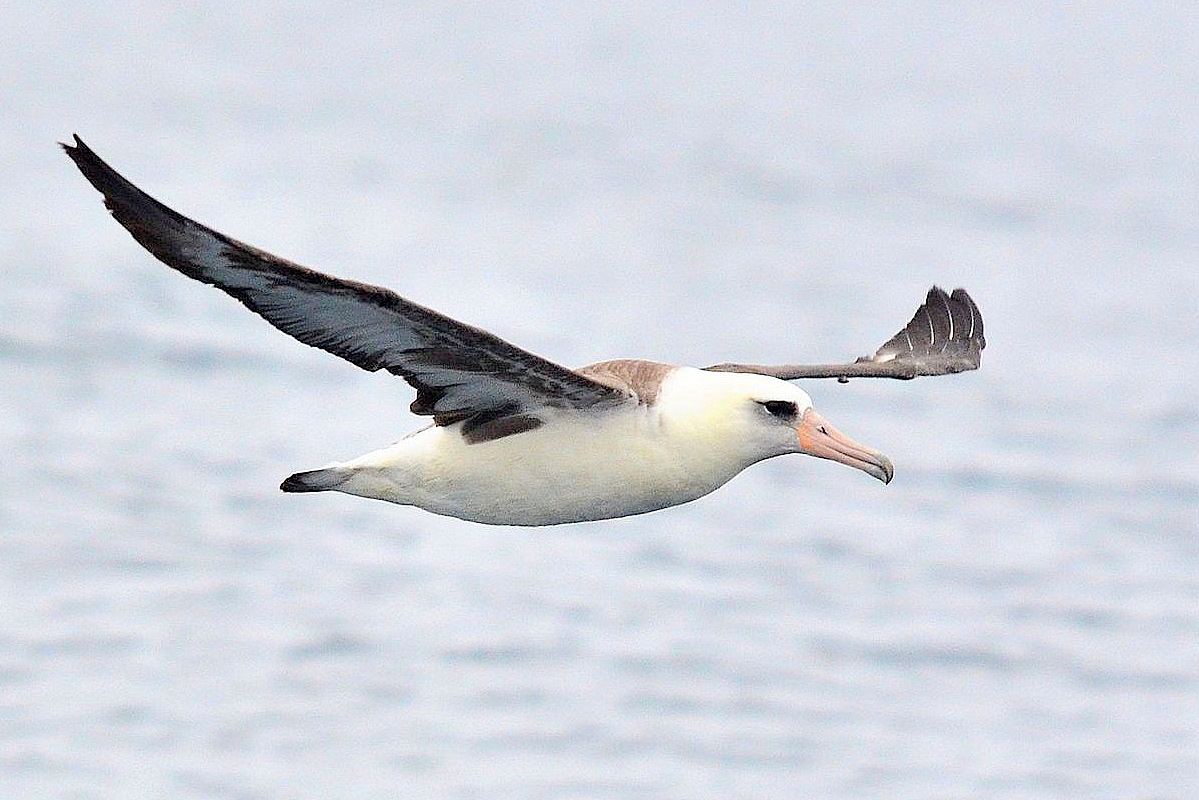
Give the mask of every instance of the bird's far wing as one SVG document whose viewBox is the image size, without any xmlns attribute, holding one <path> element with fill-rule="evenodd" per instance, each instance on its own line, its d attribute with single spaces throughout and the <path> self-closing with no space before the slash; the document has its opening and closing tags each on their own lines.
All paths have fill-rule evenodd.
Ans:
<svg viewBox="0 0 1199 800">
<path fill-rule="evenodd" d="M 977 306 L 964 289 L 958 288 L 949 294 L 934 285 L 908 325 L 888 341 L 872 356 L 866 356 L 846 364 L 779 365 L 723 364 L 707 367 L 713 371 L 760 373 L 787 380 L 803 378 L 836 378 L 843 382 L 854 377 L 881 377 L 901 379 L 950 374 L 976 369 L 980 366 L 981 352 L 985 346 L 982 316 Z"/>
<path fill-rule="evenodd" d="M 544 407 L 579 409 L 622 402 L 628 395 L 514 346 L 486 331 L 464 324 L 405 299 L 385 288 L 336 278 L 293 263 L 237 241 L 181 215 L 152 198 L 115 172 L 76 136 L 74 146 L 61 145 L 92 185 L 104 195 L 106 207 L 143 247 L 164 263 L 192 278 L 223 290 L 279 329 L 306 344 L 337 355 L 366 370 L 385 369 L 402 377 L 418 391 L 412 412 L 432 416 L 439 425 L 465 421 L 464 435 L 478 442 L 540 426 L 537 410 Z"/>
</svg>

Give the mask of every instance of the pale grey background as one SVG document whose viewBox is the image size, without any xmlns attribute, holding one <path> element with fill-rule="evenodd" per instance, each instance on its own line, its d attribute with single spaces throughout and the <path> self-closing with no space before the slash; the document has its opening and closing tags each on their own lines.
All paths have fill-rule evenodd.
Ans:
<svg viewBox="0 0 1199 800">
<path fill-rule="evenodd" d="M 122 4 L 23 3 L 0 14 L 0 449 L 0 796 L 88 798 L 1173 798 L 1199 797 L 1199 358 L 1199 15 L 1193 4 L 897 4 L 558 3 L 254 4 L 242 10 L 136 0 Z M 345 496 L 284 496 L 275 487 L 287 473 L 372 449 L 414 428 L 408 387 L 293 343 L 217 292 L 170 273 L 123 233 L 53 142 L 76 132 L 152 194 L 221 230 L 316 267 L 384 285 L 570 365 L 623 355 L 683 362 L 852 358 L 878 345 L 905 321 L 931 282 L 968 286 L 987 314 L 989 347 L 980 373 L 911 383 L 807 385 L 827 418 L 897 462 L 890 488 L 834 464 L 793 457 L 759 465 L 700 503 L 634 519 L 542 530 L 487 528 Z"/>
</svg>

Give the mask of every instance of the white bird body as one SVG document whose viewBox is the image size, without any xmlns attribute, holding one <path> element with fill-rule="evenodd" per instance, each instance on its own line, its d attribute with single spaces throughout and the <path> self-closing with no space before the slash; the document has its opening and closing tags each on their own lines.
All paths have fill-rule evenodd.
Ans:
<svg viewBox="0 0 1199 800">
<path fill-rule="evenodd" d="M 346 493 L 420 507 L 429 511 L 484 523 L 510 525 L 544 525 L 619 517 L 647 512 L 693 500 L 714 491 L 752 463 L 799 448 L 794 428 L 771 424 L 760 433 L 756 398 L 792 398 L 802 410 L 811 406 L 809 396 L 791 384 L 766 376 L 710 372 L 682 366 L 664 378 L 656 404 L 627 404 L 609 411 L 556 413 L 535 430 L 472 445 L 461 434 L 460 425 L 426 427 L 385 448 L 305 475 L 305 480 Z"/>
</svg>

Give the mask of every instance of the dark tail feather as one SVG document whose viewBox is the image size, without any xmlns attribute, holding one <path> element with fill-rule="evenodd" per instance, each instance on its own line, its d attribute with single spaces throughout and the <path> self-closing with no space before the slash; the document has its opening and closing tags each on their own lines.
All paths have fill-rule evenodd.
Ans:
<svg viewBox="0 0 1199 800">
<path fill-rule="evenodd" d="M 329 468 L 296 473 L 288 477 L 280 486 L 281 491 L 292 493 L 326 491 L 335 489 L 343 483 L 348 477 L 347 473 L 339 469 Z"/>
</svg>

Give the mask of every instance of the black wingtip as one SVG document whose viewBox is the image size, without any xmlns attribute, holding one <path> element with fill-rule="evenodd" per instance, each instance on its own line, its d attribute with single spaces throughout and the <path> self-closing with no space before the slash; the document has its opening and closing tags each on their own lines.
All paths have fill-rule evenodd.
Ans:
<svg viewBox="0 0 1199 800">
<path fill-rule="evenodd" d="M 945 374 L 977 369 L 980 364 L 981 352 L 985 346 L 982 316 L 977 306 L 964 289 L 959 287 L 948 293 L 936 284 L 928 290 L 925 302 L 918 309 L 909 324 L 880 348 L 875 355 L 865 360 L 912 365 L 911 376 Z"/>
<path fill-rule="evenodd" d="M 74 145 L 63 142 L 58 142 L 58 144 L 68 156 L 77 161 L 80 156 L 95 156 L 92 150 L 82 141 L 78 135 L 73 133 L 72 137 L 74 141 Z"/>
<path fill-rule="evenodd" d="M 74 145 L 59 142 L 63 150 L 90 183 L 105 196 L 107 202 L 111 202 L 114 192 L 121 190 L 139 192 L 88 147 L 77 134 L 72 134 Z"/>
</svg>

